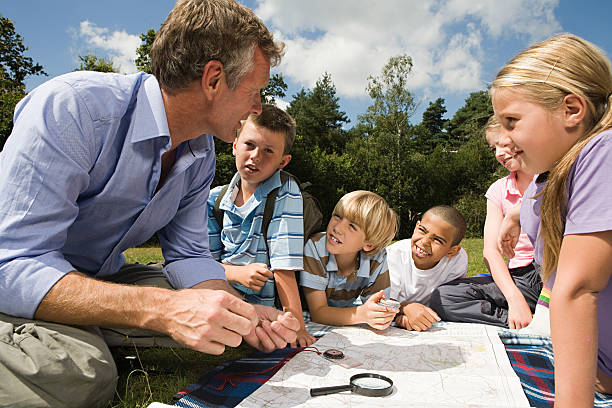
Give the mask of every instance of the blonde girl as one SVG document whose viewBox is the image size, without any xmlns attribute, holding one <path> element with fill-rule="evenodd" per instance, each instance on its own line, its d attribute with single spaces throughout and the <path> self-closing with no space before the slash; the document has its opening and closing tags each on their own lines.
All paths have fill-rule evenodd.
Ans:
<svg viewBox="0 0 612 408">
<path fill-rule="evenodd" d="M 560 35 L 539 43 L 520 53 L 501 70 L 492 84 L 491 93 L 495 113 L 501 124 L 500 138 L 505 138 L 522 169 L 527 172 L 540 174 L 526 191 L 520 212 L 520 225 L 534 244 L 536 262 L 542 265 L 543 278 L 552 288 L 550 307 L 551 333 L 555 357 L 555 407 L 593 407 L 594 390 L 612 394 L 612 289 L 609 280 L 612 269 L 612 130 L 611 102 L 612 78 L 609 61 L 596 46 L 574 35 Z M 503 240 L 516 236 L 516 226 L 513 233 L 505 234 Z"/>
</svg>

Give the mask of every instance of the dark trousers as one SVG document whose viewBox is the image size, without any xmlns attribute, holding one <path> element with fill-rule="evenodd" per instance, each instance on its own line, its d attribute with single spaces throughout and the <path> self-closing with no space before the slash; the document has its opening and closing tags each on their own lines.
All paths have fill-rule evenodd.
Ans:
<svg viewBox="0 0 612 408">
<path fill-rule="evenodd" d="M 439 287 L 431 294 L 430 307 L 445 321 L 483 323 L 506 327 L 508 327 L 508 304 L 503 294 L 490 276 L 481 276 L 454 280 Z M 533 314 L 542 288 L 542 283 L 538 269 L 533 263 L 528 266 L 510 269 L 511 276 L 517 287 L 523 295 Z"/>
</svg>

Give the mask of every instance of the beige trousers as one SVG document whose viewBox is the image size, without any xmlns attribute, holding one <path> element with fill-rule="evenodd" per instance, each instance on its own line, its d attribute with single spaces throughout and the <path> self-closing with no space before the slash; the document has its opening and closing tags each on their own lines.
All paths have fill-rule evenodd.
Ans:
<svg viewBox="0 0 612 408">
<path fill-rule="evenodd" d="M 0 407 L 30 408 L 47 407 L 108 407 L 114 396 L 117 379 L 117 368 L 99 327 L 75 327 L 44 321 L 19 318 L 0 313 Z M 116 274 L 104 279 L 114 282 L 171 288 L 159 265 L 153 266 L 132 264 L 125 266 Z"/>
</svg>

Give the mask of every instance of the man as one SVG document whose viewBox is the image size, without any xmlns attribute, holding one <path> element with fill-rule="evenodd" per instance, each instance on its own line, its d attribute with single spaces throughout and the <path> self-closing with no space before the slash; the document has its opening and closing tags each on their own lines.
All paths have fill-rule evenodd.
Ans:
<svg viewBox="0 0 612 408">
<path fill-rule="evenodd" d="M 16 108 L 13 132 L 0 155 L 0 341 L 0 407 L 104 406 L 113 398 L 117 369 L 97 327 L 122 327 L 154 330 L 198 351 L 221 354 L 226 346 L 238 346 L 243 339 L 262 350 L 272 350 L 295 341 L 298 322 L 291 314 L 243 302 L 226 282 L 223 267 L 212 259 L 208 246 L 206 204 L 215 164 L 213 136 L 232 143 L 242 120 L 261 111 L 259 92 L 268 82 L 270 66 L 279 62 L 284 45 L 275 43 L 265 26 L 249 9 L 229 0 L 179 0 L 158 32 L 151 51 L 152 76 L 142 73 L 132 75 L 73 73 L 55 78 L 30 93 Z M 124 264 L 123 251 L 146 240 L 157 231 L 166 263 L 163 272 L 153 267 Z"/>
</svg>

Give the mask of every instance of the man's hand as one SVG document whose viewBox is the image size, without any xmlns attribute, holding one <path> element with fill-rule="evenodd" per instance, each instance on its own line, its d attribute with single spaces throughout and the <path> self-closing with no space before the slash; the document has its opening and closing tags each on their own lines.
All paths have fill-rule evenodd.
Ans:
<svg viewBox="0 0 612 408">
<path fill-rule="evenodd" d="M 164 309 L 162 325 L 163 330 L 159 330 L 158 322 L 151 322 L 147 326 L 155 330 L 166 332 L 175 340 L 193 349 L 210 354 L 222 354 L 227 346 L 236 347 L 241 343 L 242 337 L 251 334 L 259 322 L 258 316 L 254 307 L 229 293 L 221 290 L 201 289 L 186 289 L 175 292 L 170 301 Z"/>
<path fill-rule="evenodd" d="M 403 315 L 399 315 L 396 320 L 396 324 L 409 330 L 424 331 L 431 327 L 436 322 L 441 320 L 434 310 L 428 307 L 419 303 L 405 303 L 401 308 Z"/>
<path fill-rule="evenodd" d="M 273 278 L 273 273 L 268 269 L 266 264 L 260 263 L 253 263 L 248 265 L 243 266 L 224 264 L 226 271 L 226 276 L 228 280 L 240 283 L 244 286 L 259 292 L 269 278 Z"/>
<path fill-rule="evenodd" d="M 272 307 L 260 305 L 250 305 L 255 308 L 259 321 L 259 325 L 246 335 L 244 337 L 245 341 L 259 350 L 267 352 L 286 347 L 289 343 L 295 343 L 300 325 L 298 320 L 289 312 L 282 312 Z"/>
<path fill-rule="evenodd" d="M 360 317 L 360 320 L 366 323 L 373 328 L 380 330 L 386 329 L 393 322 L 393 318 L 399 310 L 394 310 L 384 306 L 378 305 L 378 302 L 385 297 L 384 291 L 381 290 L 373 295 L 362 305 L 357 307 L 357 312 Z"/>
</svg>

